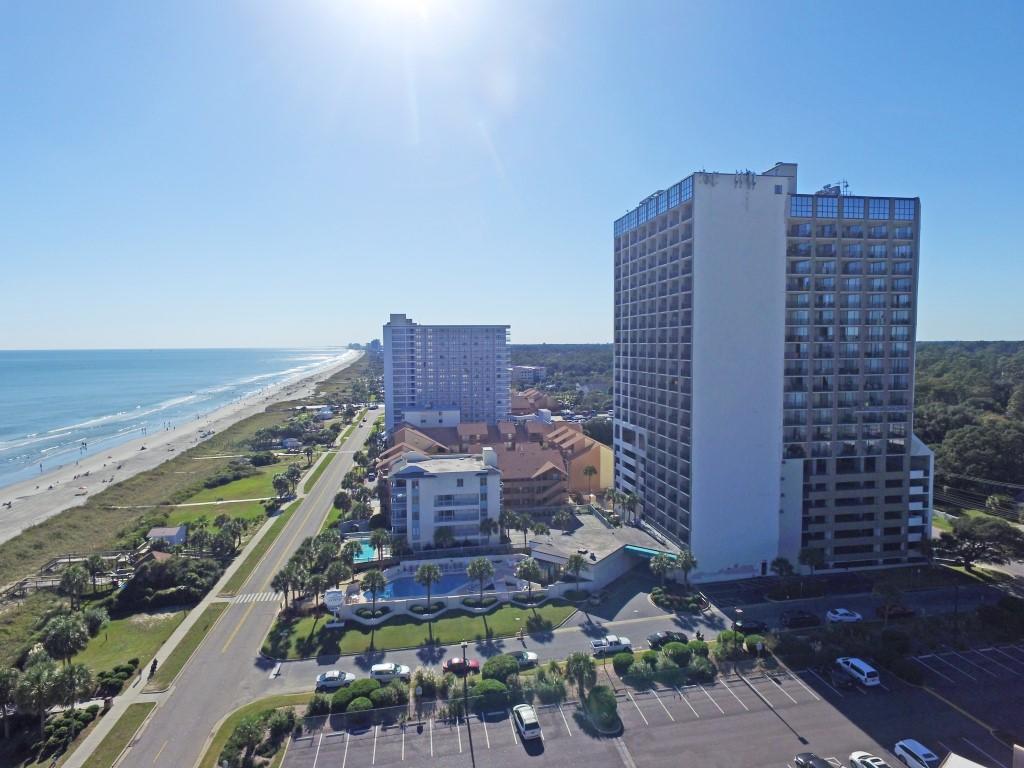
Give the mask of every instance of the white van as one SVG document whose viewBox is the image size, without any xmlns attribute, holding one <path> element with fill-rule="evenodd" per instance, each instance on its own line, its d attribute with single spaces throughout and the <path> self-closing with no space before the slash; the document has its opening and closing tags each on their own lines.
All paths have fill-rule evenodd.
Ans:
<svg viewBox="0 0 1024 768">
<path fill-rule="evenodd" d="M 870 665 L 858 658 L 854 657 L 840 657 L 836 659 L 836 663 L 844 669 L 855 679 L 863 685 L 868 687 L 880 685 L 880 680 L 878 672 Z"/>
<path fill-rule="evenodd" d="M 913 739 L 905 739 L 897 742 L 892 753 L 910 768 L 938 768 L 940 762 L 938 757 L 930 750 L 919 742 Z"/>
</svg>

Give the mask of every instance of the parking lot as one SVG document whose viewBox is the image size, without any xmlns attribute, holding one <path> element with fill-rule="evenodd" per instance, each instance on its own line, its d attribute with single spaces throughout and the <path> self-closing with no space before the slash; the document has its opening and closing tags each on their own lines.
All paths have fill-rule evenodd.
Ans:
<svg viewBox="0 0 1024 768">
<path fill-rule="evenodd" d="M 430 719 L 404 726 L 375 726 L 360 730 L 335 730 L 327 717 L 319 728 L 289 743 L 283 768 L 338 768 L 399 765 L 408 762 L 449 766 L 506 766 L 530 760 L 556 765 L 571 761 L 592 768 L 640 768 L 670 764 L 697 764 L 710 767 L 780 768 L 791 765 L 794 754 L 811 750 L 835 765 L 846 765 L 852 751 L 865 750 L 898 764 L 888 751 L 899 738 L 918 738 L 941 755 L 953 750 L 992 768 L 1009 768 L 1010 749 L 991 735 L 986 728 L 929 693 L 886 676 L 879 688 L 836 689 L 814 671 L 782 671 L 728 676 L 710 684 L 642 691 L 619 690 L 617 707 L 625 729 L 617 739 L 590 735 L 577 720 L 573 703 L 538 708 L 544 741 L 521 743 L 507 710 L 455 723 Z M 1019 661 L 1005 659 L 1015 675 L 1024 674 L 1024 651 Z"/>
</svg>

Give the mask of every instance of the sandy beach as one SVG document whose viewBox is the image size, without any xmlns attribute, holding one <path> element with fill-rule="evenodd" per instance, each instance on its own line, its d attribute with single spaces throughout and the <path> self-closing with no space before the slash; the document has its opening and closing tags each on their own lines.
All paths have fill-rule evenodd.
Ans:
<svg viewBox="0 0 1024 768">
<path fill-rule="evenodd" d="M 360 357 L 362 353 L 349 350 L 342 361 L 302 378 L 270 386 L 251 396 L 206 414 L 201 418 L 169 430 L 154 432 L 113 447 L 100 453 L 41 474 L 36 477 L 0 489 L 0 542 L 9 540 L 25 529 L 65 510 L 85 503 L 88 498 L 115 483 L 152 468 L 197 444 L 200 430 L 220 432 L 241 420 L 264 410 L 268 404 L 282 400 L 300 399 L 313 394 L 317 383 L 345 368 Z"/>
</svg>

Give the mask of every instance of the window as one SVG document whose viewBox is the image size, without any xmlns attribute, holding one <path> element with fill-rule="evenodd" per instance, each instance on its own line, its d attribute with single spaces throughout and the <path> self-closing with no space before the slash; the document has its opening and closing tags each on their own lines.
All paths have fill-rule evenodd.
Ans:
<svg viewBox="0 0 1024 768">
<path fill-rule="evenodd" d="M 889 200 L 882 198 L 873 198 L 869 200 L 869 219 L 889 219 Z"/>
<path fill-rule="evenodd" d="M 898 220 L 912 220 L 915 218 L 916 200 L 902 200 L 898 199 L 894 201 L 894 218 Z"/>
<path fill-rule="evenodd" d="M 863 254 L 863 244 L 859 243 L 845 245 L 845 256 L 848 258 L 861 258 Z"/>
<path fill-rule="evenodd" d="M 690 200 L 693 194 L 693 177 L 691 176 L 684 179 L 681 183 L 681 198 L 683 202 Z"/>
<path fill-rule="evenodd" d="M 837 214 L 837 198 L 820 196 L 815 199 L 817 199 L 817 217 L 822 218 L 835 218 Z"/>
<path fill-rule="evenodd" d="M 912 258 L 912 246 L 904 244 L 894 246 L 893 256 L 896 258 Z"/>
<path fill-rule="evenodd" d="M 790 201 L 790 216 L 795 217 L 809 218 L 812 214 L 812 196 L 806 195 L 793 195 Z"/>
<path fill-rule="evenodd" d="M 779 184 L 775 184 L 774 187 L 774 194 L 778 195 L 782 194 L 783 189 L 783 185 Z"/>
<path fill-rule="evenodd" d="M 843 217 L 847 219 L 856 218 L 864 218 L 864 198 L 852 198 L 848 197 L 843 199 Z"/>
<path fill-rule="evenodd" d="M 464 479 L 460 478 L 459 477 L 456 481 L 456 483 L 457 487 L 461 487 L 460 488 L 464 486 Z"/>
<path fill-rule="evenodd" d="M 675 184 L 668 191 L 668 207 L 674 207 L 678 205 L 680 201 L 680 184 Z"/>
<path fill-rule="evenodd" d="M 887 252 L 887 246 L 884 244 L 872 244 L 869 249 L 869 258 L 886 258 Z"/>
</svg>

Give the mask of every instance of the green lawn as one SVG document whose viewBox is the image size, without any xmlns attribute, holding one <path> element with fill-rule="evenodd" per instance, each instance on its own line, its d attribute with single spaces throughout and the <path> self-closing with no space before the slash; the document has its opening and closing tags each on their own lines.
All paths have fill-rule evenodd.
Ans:
<svg viewBox="0 0 1024 768">
<path fill-rule="evenodd" d="M 213 488 L 203 488 L 188 499 L 188 503 L 203 502 L 210 502 L 220 500 L 266 498 L 272 497 L 276 495 L 272 482 L 274 475 L 285 472 L 290 462 L 279 462 L 272 465 L 261 467 L 259 473 Z M 303 456 L 300 461 L 293 462 L 305 468 L 306 460 Z"/>
<path fill-rule="evenodd" d="M 225 602 L 210 603 L 185 635 L 166 658 L 160 661 L 156 675 L 147 683 L 146 690 L 160 691 L 168 687 L 202 641 L 228 606 Z"/>
<path fill-rule="evenodd" d="M 269 709 L 275 709 L 306 704 L 312 697 L 312 692 L 295 694 L 284 694 L 272 696 L 252 702 L 236 710 L 228 716 L 217 730 L 208 748 L 198 764 L 198 768 L 216 768 L 218 758 L 229 738 L 240 721 L 248 716 L 261 713 Z"/>
<path fill-rule="evenodd" d="M 86 768 L 110 768 L 132 738 L 156 704 L 147 702 L 131 704 L 83 765 Z"/>
<path fill-rule="evenodd" d="M 178 507 L 173 509 L 168 518 L 167 525 L 174 526 L 186 523 L 191 523 L 201 517 L 205 517 L 212 524 L 213 520 L 222 513 L 234 518 L 241 518 L 249 520 L 261 520 L 267 516 L 267 512 L 262 502 L 221 503 L 211 502 L 200 506 Z"/>
<path fill-rule="evenodd" d="M 331 451 L 314 469 L 304 482 L 303 487 L 303 492 L 308 493 L 322 474 L 337 455 L 337 451 Z"/>
<path fill-rule="evenodd" d="M 140 613 L 110 621 L 109 627 L 90 640 L 88 646 L 73 658 L 73 662 L 86 664 L 95 672 L 108 670 L 133 658 L 140 659 L 140 667 L 145 667 L 158 649 L 185 617 L 187 611 L 179 610 L 171 612 Z"/>
<path fill-rule="evenodd" d="M 291 659 L 327 655 L 363 653 L 371 647 L 381 650 L 420 646 L 429 641 L 432 635 L 436 642 L 447 644 L 484 639 L 488 637 L 506 637 L 515 635 L 524 624 L 530 633 L 550 632 L 575 612 L 575 607 L 564 603 L 554 603 L 531 609 L 505 605 L 483 617 L 466 613 L 449 614 L 428 624 L 408 616 L 401 616 L 373 630 L 361 628 L 354 624 L 346 630 L 329 630 L 324 628 L 325 617 L 307 617 L 299 620 L 277 621 L 264 643 L 264 651 L 274 657 Z"/>
<path fill-rule="evenodd" d="M 277 517 L 271 528 L 249 553 L 239 567 L 232 575 L 219 594 L 224 595 L 234 595 L 240 590 L 256 566 L 262 559 L 281 531 L 286 525 L 292 514 L 300 502 L 296 501 L 288 505 Z"/>
</svg>

